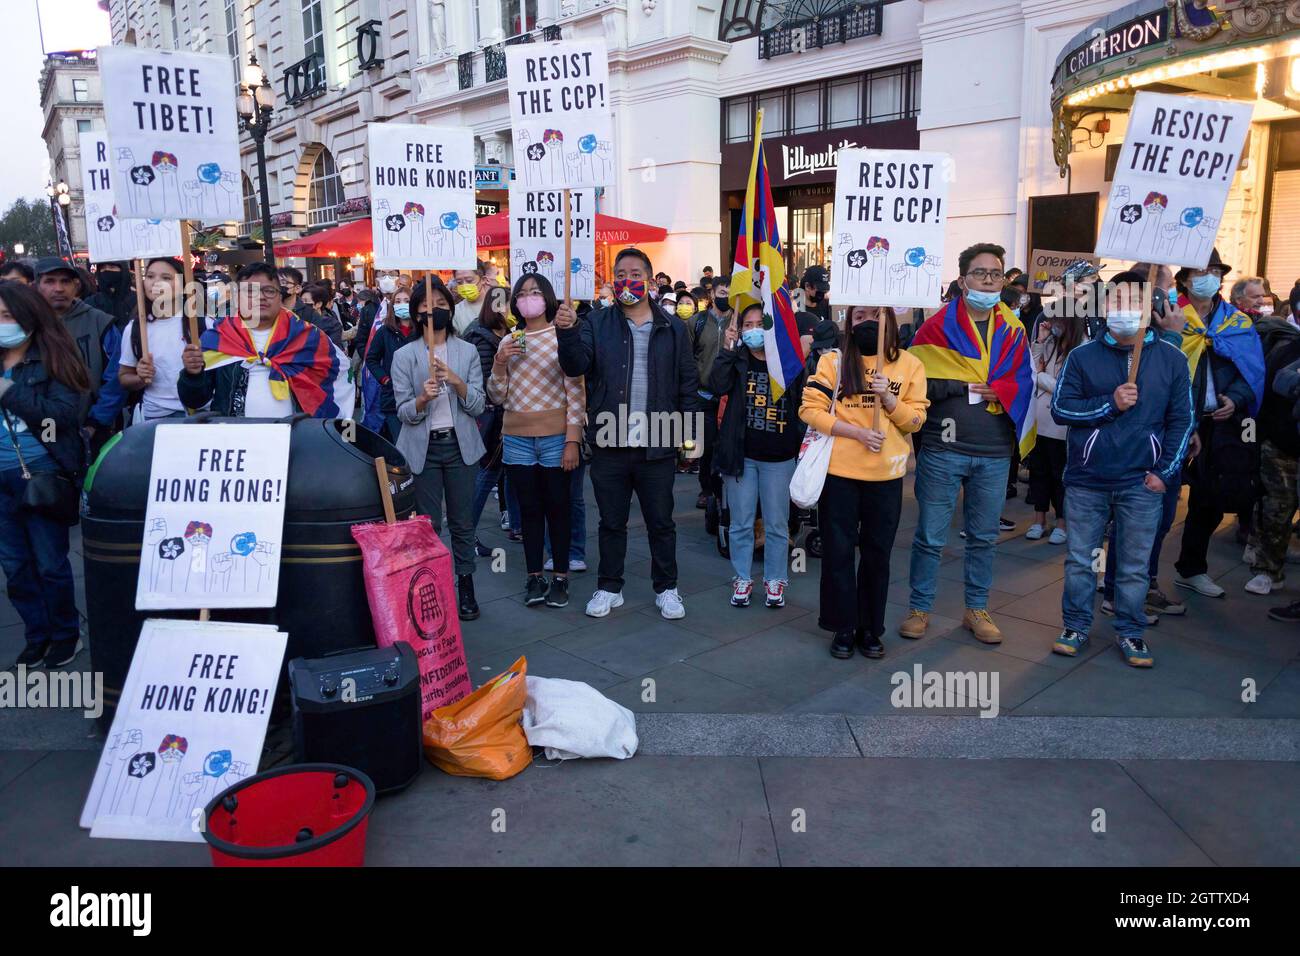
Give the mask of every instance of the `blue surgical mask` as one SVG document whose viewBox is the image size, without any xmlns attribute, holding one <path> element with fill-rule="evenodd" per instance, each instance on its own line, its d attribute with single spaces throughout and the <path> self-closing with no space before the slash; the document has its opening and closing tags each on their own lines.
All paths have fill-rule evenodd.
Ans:
<svg viewBox="0 0 1300 956">
<path fill-rule="evenodd" d="M 1001 293 L 996 291 L 989 292 L 967 289 L 964 294 L 970 307 L 979 311 L 986 311 L 994 308 L 1001 300 Z"/>
<path fill-rule="evenodd" d="M 1107 316 L 1107 328 L 1115 338 L 1127 338 L 1136 335 L 1140 329 L 1142 316 L 1139 311 L 1113 312 Z"/>
<path fill-rule="evenodd" d="M 0 327 L 0 348 L 10 349 L 20 346 L 28 339 L 29 335 L 18 323 L 2 323 Z"/>
<path fill-rule="evenodd" d="M 1191 290 L 1198 298 L 1209 299 L 1219 292 L 1222 284 L 1222 278 L 1214 272 L 1195 277 L 1191 283 Z"/>
<path fill-rule="evenodd" d="M 398 303 L 393 306 L 394 313 L 399 319 L 404 320 L 409 319 L 410 311 L 409 303 Z"/>
<path fill-rule="evenodd" d="M 1012 310 L 1012 311 L 1016 318 L 1020 318 L 1021 313 L 1022 309 L 1018 307 Z"/>
<path fill-rule="evenodd" d="M 764 347 L 765 335 L 764 330 L 760 328 L 753 328 L 745 330 L 742 334 L 742 340 L 747 347 L 752 350 L 760 349 Z"/>
</svg>

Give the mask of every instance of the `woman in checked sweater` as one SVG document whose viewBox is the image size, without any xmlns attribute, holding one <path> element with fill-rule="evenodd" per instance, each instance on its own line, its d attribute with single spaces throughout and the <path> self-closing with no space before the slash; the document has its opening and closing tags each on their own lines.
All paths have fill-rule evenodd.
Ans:
<svg viewBox="0 0 1300 956">
<path fill-rule="evenodd" d="M 568 604 L 568 543 L 570 539 L 570 476 L 580 461 L 579 450 L 586 419 L 584 379 L 566 377 L 559 365 L 554 320 L 559 305 L 551 285 L 542 275 L 525 275 L 516 282 L 510 300 L 510 310 L 524 331 L 505 334 L 497 350 L 487 388 L 490 401 L 505 408 L 502 428 L 503 458 L 509 483 L 516 489 L 522 514 L 523 540 L 528 574 L 526 604 L 562 607 Z M 554 544 L 554 578 L 548 583 L 543 573 L 545 530 Z"/>
<path fill-rule="evenodd" d="M 835 633 L 829 652 L 838 659 L 852 658 L 856 649 L 869 658 L 883 657 L 884 612 L 889 584 L 890 556 L 898 527 L 909 446 L 905 436 L 918 430 L 925 421 L 928 405 L 924 365 L 910 353 L 899 349 L 896 316 L 891 308 L 854 307 L 849 314 L 842 359 L 835 351 L 824 355 L 804 391 L 799 415 L 810 428 L 836 437 L 819 506 L 819 524 L 823 538 L 819 626 Z M 884 356 L 876 355 L 880 322 L 884 321 Z M 879 423 L 873 427 L 873 412 L 879 401 Z M 860 555 L 855 573 L 855 548 Z"/>
</svg>

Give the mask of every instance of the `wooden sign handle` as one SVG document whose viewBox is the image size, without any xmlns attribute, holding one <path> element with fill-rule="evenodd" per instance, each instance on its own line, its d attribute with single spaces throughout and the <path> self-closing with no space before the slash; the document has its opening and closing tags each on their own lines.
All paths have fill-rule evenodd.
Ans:
<svg viewBox="0 0 1300 956">
<path fill-rule="evenodd" d="M 563 192 L 564 238 L 564 293 L 563 300 L 567 305 L 571 300 L 571 280 L 572 276 L 571 267 L 571 191 L 566 188 Z"/>
<path fill-rule="evenodd" d="M 184 286 L 183 291 L 184 314 L 190 332 L 191 342 L 197 346 L 200 341 L 199 322 L 192 293 L 192 288 L 194 279 L 191 249 L 191 229 L 188 220 L 180 220 L 181 248 Z"/>
<path fill-rule="evenodd" d="M 396 523 L 395 509 L 389 484 L 386 458 L 377 456 L 374 461 L 386 523 L 390 525 Z"/>
<path fill-rule="evenodd" d="M 139 359 L 150 360 L 150 353 L 148 341 L 147 314 L 144 292 L 143 274 L 145 267 L 144 259 L 136 259 L 135 264 L 135 278 L 134 282 L 137 301 L 137 325 L 140 341 L 140 350 Z"/>
<path fill-rule="evenodd" d="M 885 339 L 885 318 L 882 309 L 878 314 L 878 326 L 876 356 L 876 371 L 880 372 L 884 363 Z M 880 431 L 880 418 L 883 401 L 878 397 L 873 406 L 872 431 Z"/>
<path fill-rule="evenodd" d="M 1142 284 L 1142 321 L 1140 325 L 1138 338 L 1134 345 L 1128 380 L 1128 384 L 1135 384 L 1138 372 L 1145 335 L 1149 327 L 1151 318 L 1152 298 L 1152 285 L 1149 281 Z"/>
<path fill-rule="evenodd" d="M 199 610 L 199 615 L 198 620 L 201 622 L 206 622 L 210 620 L 210 609 L 204 608 Z"/>
</svg>

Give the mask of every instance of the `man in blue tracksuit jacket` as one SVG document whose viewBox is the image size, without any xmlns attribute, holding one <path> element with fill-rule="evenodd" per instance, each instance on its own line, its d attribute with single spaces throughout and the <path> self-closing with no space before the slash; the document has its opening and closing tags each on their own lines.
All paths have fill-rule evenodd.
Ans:
<svg viewBox="0 0 1300 956">
<path fill-rule="evenodd" d="M 1053 419 L 1069 428 L 1064 476 L 1069 532 L 1062 605 L 1064 628 L 1052 651 L 1072 657 L 1086 644 L 1092 620 L 1096 580 L 1094 552 L 1101 547 L 1109 518 L 1115 517 L 1118 562 L 1114 623 L 1120 652 L 1131 666 L 1150 667 L 1154 660 L 1142 637 L 1146 624 L 1144 604 L 1149 584 L 1147 561 L 1161 517 L 1164 492 L 1182 467 L 1193 425 L 1189 368 L 1184 353 L 1143 323 L 1139 282 L 1117 283 L 1104 334 L 1094 341 L 1071 350 L 1052 398 Z M 1127 384 L 1137 336 L 1144 336 L 1136 384 Z"/>
</svg>

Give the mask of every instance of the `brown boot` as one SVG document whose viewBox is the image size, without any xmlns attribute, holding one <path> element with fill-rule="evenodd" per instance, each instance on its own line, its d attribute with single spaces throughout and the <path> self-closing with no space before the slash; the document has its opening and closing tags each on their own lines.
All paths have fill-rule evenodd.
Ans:
<svg viewBox="0 0 1300 956">
<path fill-rule="evenodd" d="M 966 608 L 962 621 L 962 626 L 971 631 L 978 640 L 987 644 L 998 644 L 1002 642 L 1002 634 L 992 619 L 987 610 Z"/>
<path fill-rule="evenodd" d="M 899 632 L 901 636 L 911 639 L 918 639 L 924 636 L 928 627 L 929 613 L 913 609 L 909 609 L 908 615 L 900 625 Z"/>
</svg>

